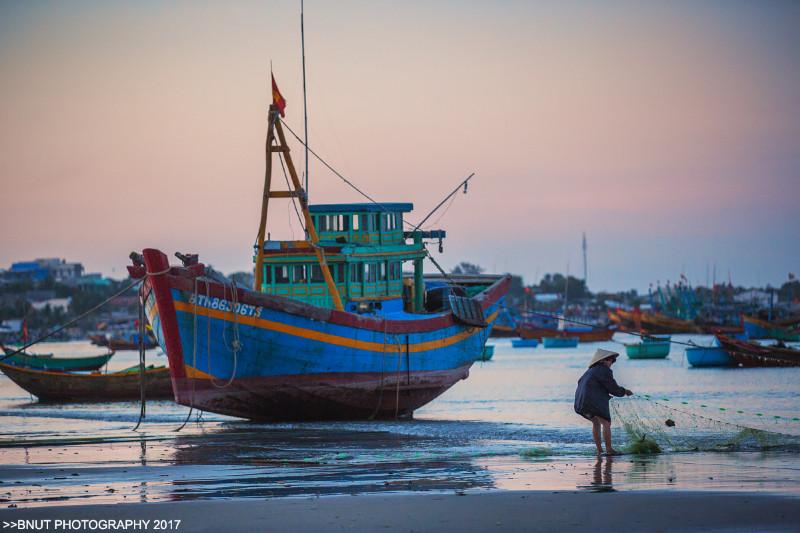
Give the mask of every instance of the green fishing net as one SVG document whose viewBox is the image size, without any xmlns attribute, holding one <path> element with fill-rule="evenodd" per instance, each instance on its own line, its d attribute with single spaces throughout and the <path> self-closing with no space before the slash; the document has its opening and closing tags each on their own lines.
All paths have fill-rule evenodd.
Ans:
<svg viewBox="0 0 800 533">
<path fill-rule="evenodd" d="M 708 451 L 761 450 L 775 448 L 800 449 L 800 420 L 791 417 L 767 416 L 761 413 L 750 413 L 722 408 L 709 408 L 704 405 L 693 406 L 688 403 L 638 396 L 616 400 L 611 403 L 616 425 L 620 425 L 624 430 L 629 444 L 644 441 L 654 441 L 663 451 Z"/>
</svg>

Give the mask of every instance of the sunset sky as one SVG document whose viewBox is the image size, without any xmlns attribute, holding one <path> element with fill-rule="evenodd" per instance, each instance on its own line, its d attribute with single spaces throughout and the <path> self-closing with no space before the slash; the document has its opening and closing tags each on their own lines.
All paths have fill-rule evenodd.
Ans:
<svg viewBox="0 0 800 533">
<path fill-rule="evenodd" d="M 475 171 L 468 195 L 459 194 L 437 226 L 449 231 L 444 254 L 435 258 L 448 268 L 465 259 L 493 271 L 520 273 L 530 284 L 547 272 L 581 273 L 581 233 L 586 230 L 589 248 L 589 288 L 646 290 L 650 282 L 676 280 L 683 271 L 693 283 L 706 284 L 707 272 L 740 285 L 780 285 L 791 271 L 800 274 L 800 2 L 758 1 L 679 2 L 341 1 L 305 1 L 310 145 L 346 176 L 379 200 L 414 202 L 417 222 L 463 178 Z M 250 269 L 262 193 L 270 60 L 288 105 L 286 122 L 298 132 L 302 129 L 302 88 L 298 2 L 0 2 L 0 228 L 0 267 L 35 257 L 63 257 L 114 277 L 123 277 L 129 251 L 148 247 L 195 253 L 224 272 Z M 312 159 L 310 193 L 312 204 L 361 200 L 353 191 Z M 273 237 L 300 238 L 302 233 L 288 201 L 275 202 L 268 225 Z M 302 149 L 294 143 L 293 155 L 302 167 Z"/>
</svg>

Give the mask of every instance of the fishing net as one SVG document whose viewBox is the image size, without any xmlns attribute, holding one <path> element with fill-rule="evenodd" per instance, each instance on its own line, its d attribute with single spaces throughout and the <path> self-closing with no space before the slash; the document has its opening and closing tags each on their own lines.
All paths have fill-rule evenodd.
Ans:
<svg viewBox="0 0 800 533">
<path fill-rule="evenodd" d="M 617 421 L 624 429 L 630 444 L 645 441 L 653 441 L 664 451 L 713 451 L 758 450 L 781 448 L 800 450 L 800 422 L 798 418 L 775 416 L 770 417 L 760 413 L 751 414 L 723 408 L 708 408 L 704 405 L 695 408 L 687 403 L 647 397 L 635 397 L 612 401 L 612 408 Z"/>
</svg>

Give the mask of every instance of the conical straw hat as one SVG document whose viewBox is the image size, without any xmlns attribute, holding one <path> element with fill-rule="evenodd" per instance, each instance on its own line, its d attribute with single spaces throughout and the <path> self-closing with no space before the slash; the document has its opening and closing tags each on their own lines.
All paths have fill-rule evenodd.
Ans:
<svg viewBox="0 0 800 533">
<path fill-rule="evenodd" d="M 619 353 L 603 349 L 597 349 L 588 366 L 590 367 L 598 362 L 610 357 L 618 357 Z"/>
</svg>

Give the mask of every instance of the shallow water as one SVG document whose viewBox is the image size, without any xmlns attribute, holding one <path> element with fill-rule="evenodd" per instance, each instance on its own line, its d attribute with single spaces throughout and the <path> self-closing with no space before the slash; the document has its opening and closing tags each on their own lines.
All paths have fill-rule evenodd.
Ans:
<svg viewBox="0 0 800 533">
<path fill-rule="evenodd" d="M 139 414 L 138 401 L 101 404 L 39 404 L 5 377 L 0 375 L 0 500 L 22 506 L 43 505 L 49 502 L 78 503 L 384 492 L 388 491 L 530 489 L 557 490 L 612 490 L 660 488 L 800 492 L 800 455 L 794 449 L 733 451 L 728 453 L 674 453 L 595 460 L 590 425 L 571 411 L 574 387 L 596 347 L 624 351 L 620 342 L 586 344 L 574 349 L 512 348 L 509 341 L 497 339 L 494 360 L 474 365 L 468 378 L 417 413 L 412 421 L 281 424 L 253 424 L 214 414 L 194 415 L 182 431 L 175 431 L 187 417 L 188 409 L 168 401 L 148 402 L 146 419 L 139 432 L 132 431 Z M 629 360 L 622 355 L 613 370 L 618 381 L 630 389 L 686 411 L 725 422 L 800 436 L 800 404 L 796 393 L 800 369 L 694 369 L 685 362 L 682 346 L 675 345 L 668 360 Z M 54 343 L 39 351 L 78 355 L 102 351 L 85 343 Z M 139 361 L 135 352 L 119 352 L 108 366 L 112 370 L 128 367 Z M 681 335 L 672 339 L 708 344 L 712 337 Z M 148 363 L 165 364 L 167 359 L 157 350 L 148 353 Z M 626 434 L 617 426 L 614 439 L 622 446 Z M 631 342 L 631 336 L 617 334 L 614 341 Z"/>
</svg>

